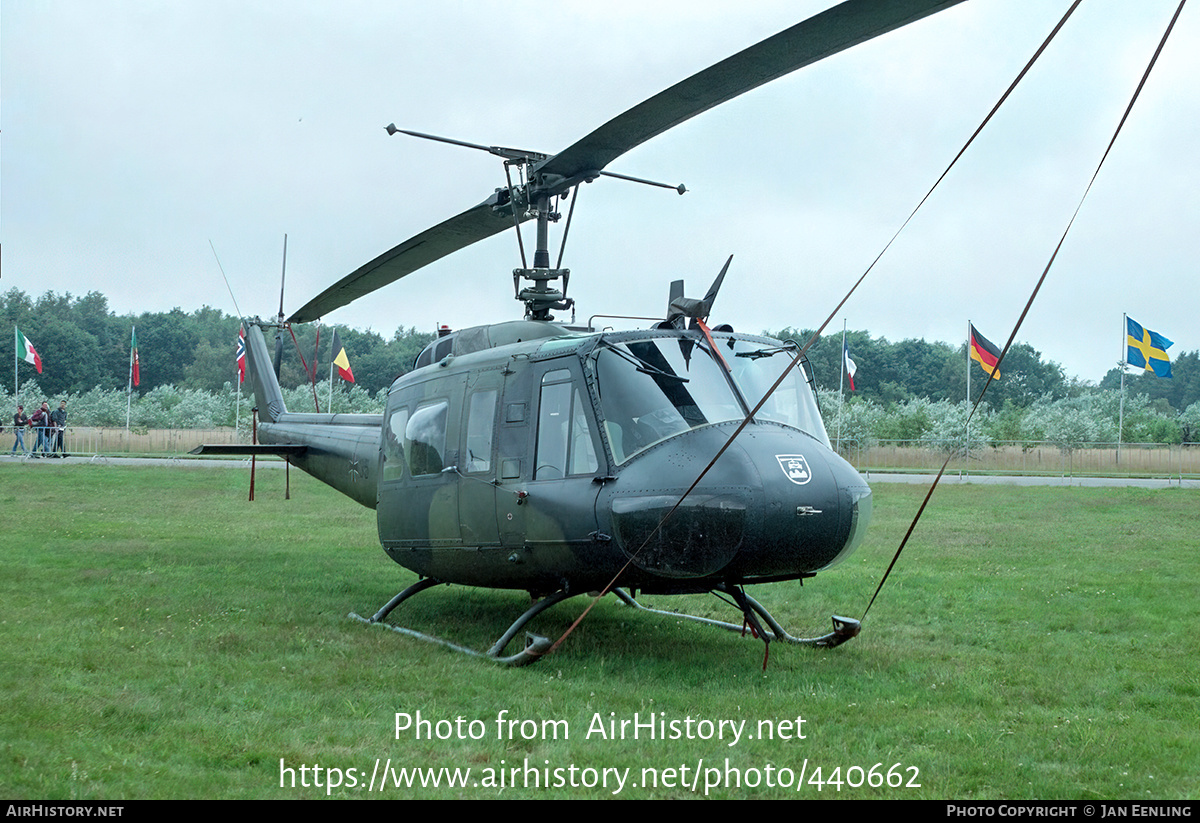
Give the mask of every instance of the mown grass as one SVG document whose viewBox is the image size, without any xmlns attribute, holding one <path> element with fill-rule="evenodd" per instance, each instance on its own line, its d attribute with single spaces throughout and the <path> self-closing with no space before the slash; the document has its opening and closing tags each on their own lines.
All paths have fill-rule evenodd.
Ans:
<svg viewBox="0 0 1200 823">
<path fill-rule="evenodd" d="M 773 644 L 765 674 L 762 643 L 672 618 L 633 613 L 609 599 L 598 606 L 556 654 L 530 669 L 506 670 L 345 618 L 348 612 L 370 613 L 414 578 L 381 553 L 371 512 L 294 472 L 291 501 L 282 500 L 283 472 L 260 472 L 257 502 L 247 504 L 245 472 L 204 467 L 132 468 L 45 464 L 0 465 L 4 615 L 0 681 L 7 704 L 0 718 L 0 794 L 13 798 L 325 798 L 326 788 L 280 787 L 280 764 L 360 769 L 364 783 L 380 757 L 397 766 L 473 768 L 473 781 L 500 767 L 631 769 L 623 797 L 692 797 L 691 788 L 642 785 L 641 769 L 704 768 L 756 769 L 760 785 L 714 789 L 719 797 L 1192 798 L 1200 796 L 1200 644 L 1196 632 L 1200 495 L 1193 491 L 959 486 L 942 488 L 855 641 L 835 650 L 813 651 Z M 831 613 L 860 615 L 925 489 L 877 483 L 875 521 L 867 542 L 847 564 L 806 584 L 775 584 L 753 592 L 798 634 L 824 633 Z M 484 649 L 526 605 L 520 594 L 453 588 L 429 592 L 397 610 L 391 620 Z M 751 735 L 759 722 L 803 718 L 805 739 L 670 740 L 586 738 L 593 717 L 632 719 L 635 712 L 669 719 L 744 720 Z M 612 788 L 391 788 L 379 797 L 610 797 Z M 918 768 L 920 788 L 816 787 L 809 779 L 878 763 Z M 395 714 L 420 712 L 426 720 L 482 720 L 487 733 L 479 740 L 395 738 Z M 565 720 L 570 739 L 499 739 L 494 718 L 505 709 L 510 719 Z M 650 598 L 653 604 L 734 619 L 729 609 L 711 598 Z M 573 600 L 538 618 L 537 630 L 556 637 L 580 611 L 584 600 Z M 806 774 L 801 790 L 766 787 L 767 765 Z M 331 796 L 366 797 L 364 789 L 341 786 Z"/>
</svg>

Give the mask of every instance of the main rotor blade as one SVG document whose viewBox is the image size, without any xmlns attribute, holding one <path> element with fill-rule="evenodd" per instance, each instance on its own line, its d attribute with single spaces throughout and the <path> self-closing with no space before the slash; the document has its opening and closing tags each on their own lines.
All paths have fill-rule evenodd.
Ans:
<svg viewBox="0 0 1200 823">
<path fill-rule="evenodd" d="M 700 72 L 619 115 L 563 151 L 541 162 L 532 171 L 570 178 L 601 170 L 617 157 L 653 137 L 721 103 L 797 69 L 956 4 L 963 0 L 847 0 Z M 290 318 L 291 322 L 310 322 L 455 251 L 510 228 L 514 223 L 511 205 L 498 207 L 494 197 L 413 237 L 372 260 L 310 301 Z M 517 222 L 529 219 L 523 209 Z"/>
<path fill-rule="evenodd" d="M 536 166 L 534 171 L 570 177 L 593 170 L 600 170 L 622 154 L 665 131 L 709 109 L 790 72 L 959 3 L 963 0 L 847 0 L 704 70 L 624 112 L 563 151 Z"/>
<path fill-rule="evenodd" d="M 318 295 L 289 318 L 289 322 L 310 322 L 451 253 L 513 227 L 511 207 L 495 209 L 496 196 L 441 223 L 407 240 L 369 262 Z M 528 218 L 522 213 L 519 217 L 522 223 Z"/>
</svg>

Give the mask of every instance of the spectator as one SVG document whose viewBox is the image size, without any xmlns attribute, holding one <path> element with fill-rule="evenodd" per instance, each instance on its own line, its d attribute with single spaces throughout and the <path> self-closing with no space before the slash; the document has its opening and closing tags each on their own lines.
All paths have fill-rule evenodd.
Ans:
<svg viewBox="0 0 1200 823">
<path fill-rule="evenodd" d="M 51 424 L 48 401 L 43 401 L 40 408 L 36 411 L 30 419 L 30 425 L 34 428 L 37 438 L 32 453 L 32 457 L 40 457 L 39 452 L 45 455 L 49 450 L 49 431 Z"/>
<path fill-rule="evenodd" d="M 29 424 L 29 418 L 24 414 L 23 405 L 18 405 L 13 418 L 13 422 L 16 439 L 12 448 L 12 453 L 14 456 L 19 445 L 24 454 L 28 454 L 28 450 L 24 443 L 24 430 Z"/>
<path fill-rule="evenodd" d="M 53 440 L 48 445 L 52 455 L 61 458 L 65 457 L 64 448 L 64 436 L 67 417 L 67 403 L 64 399 L 60 404 L 59 408 L 50 413 L 50 420 L 53 426 L 50 436 Z"/>
</svg>

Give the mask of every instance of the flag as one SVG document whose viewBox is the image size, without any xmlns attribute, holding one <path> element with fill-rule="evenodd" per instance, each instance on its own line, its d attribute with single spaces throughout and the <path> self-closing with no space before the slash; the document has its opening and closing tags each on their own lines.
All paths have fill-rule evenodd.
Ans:
<svg viewBox="0 0 1200 823">
<path fill-rule="evenodd" d="M 332 363 L 337 366 L 339 375 L 345 380 L 354 384 L 355 381 L 346 352 L 335 329 L 333 338 L 332 349 Z"/>
<path fill-rule="evenodd" d="M 848 378 L 849 386 L 851 391 L 855 391 L 854 378 L 857 368 L 856 363 L 850 358 L 848 350 L 848 345 L 844 340 L 843 347 L 843 357 L 844 365 Z"/>
<path fill-rule="evenodd" d="M 994 379 L 999 380 L 1001 376 L 998 368 L 1001 352 L 995 345 L 978 333 L 973 324 L 969 324 L 970 342 L 969 340 L 970 358 L 978 362 L 985 373 L 991 374 Z"/>
<path fill-rule="evenodd" d="M 1151 371 L 1160 378 L 1172 378 L 1169 358 L 1165 350 L 1174 343 L 1158 333 L 1145 329 L 1131 318 L 1126 317 L 1127 329 L 1127 361 L 1129 365 Z"/>
<path fill-rule="evenodd" d="M 245 340 L 244 325 L 239 330 L 236 353 L 236 360 L 239 378 L 239 384 L 244 382 L 246 365 L 245 356 L 246 352 L 245 347 Z"/>
<path fill-rule="evenodd" d="M 18 352 L 24 350 L 23 357 L 24 361 L 35 365 L 37 371 L 40 375 L 43 370 L 42 362 L 37 352 L 32 344 L 18 329 L 16 332 L 16 347 Z"/>
<path fill-rule="evenodd" d="M 133 386 L 138 386 L 140 382 L 140 365 L 138 352 L 135 326 L 132 331 L 131 354 L 131 381 Z"/>
</svg>

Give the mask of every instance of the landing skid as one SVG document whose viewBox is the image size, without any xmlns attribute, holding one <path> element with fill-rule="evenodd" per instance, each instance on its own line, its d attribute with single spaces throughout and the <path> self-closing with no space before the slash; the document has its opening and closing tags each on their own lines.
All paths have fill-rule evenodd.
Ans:
<svg viewBox="0 0 1200 823">
<path fill-rule="evenodd" d="M 746 622 L 740 625 L 698 616 L 645 607 L 623 589 L 614 587 L 613 591 L 625 604 L 640 610 L 673 617 L 679 617 L 741 633 L 749 626 L 766 644 L 773 640 L 781 640 L 788 643 L 816 648 L 830 648 L 838 646 L 858 635 L 861 629 L 860 620 L 836 615 L 832 616 L 833 631 L 822 636 L 810 638 L 798 638 L 791 636 L 763 606 L 739 588 L 721 584 L 713 590 L 732 596 L 745 615 Z M 762 619 L 770 629 L 763 629 L 757 618 Z"/>
<path fill-rule="evenodd" d="M 437 644 L 458 652 L 509 667 L 524 666 L 536 662 L 551 649 L 553 642 L 546 637 L 527 632 L 523 649 L 515 655 L 501 657 L 503 650 L 529 621 L 547 609 L 573 596 L 570 592 L 560 591 L 539 600 L 526 610 L 485 653 L 452 643 L 439 637 L 382 622 L 393 610 L 406 600 L 443 582 L 433 578 L 424 578 L 396 595 L 369 619 L 352 612 L 347 617 L 369 625 L 377 624 L 402 635 Z M 737 606 L 742 609 L 745 622 L 740 625 L 692 615 L 645 607 L 624 589 L 614 588 L 613 593 L 627 605 L 642 611 L 673 617 L 679 617 L 741 633 L 748 628 L 767 645 L 773 640 L 816 648 L 836 647 L 858 635 L 861 629 L 860 620 L 836 615 L 832 617 L 833 631 L 820 637 L 796 638 L 787 633 L 766 608 L 744 592 L 741 587 L 721 584 L 713 589 L 733 598 Z"/>
<path fill-rule="evenodd" d="M 455 644 L 438 637 L 402 627 L 380 623 L 385 617 L 405 600 L 442 582 L 433 578 L 424 578 L 398 594 L 369 619 L 352 612 L 349 617 L 369 625 L 378 624 L 399 634 L 437 644 L 458 652 L 509 667 L 525 666 L 535 662 L 548 652 L 553 642 L 546 637 L 527 632 L 523 649 L 516 654 L 506 657 L 500 656 L 505 648 L 530 620 L 547 609 L 571 597 L 571 593 L 560 591 L 539 600 L 526 610 L 485 653 Z"/>
</svg>

